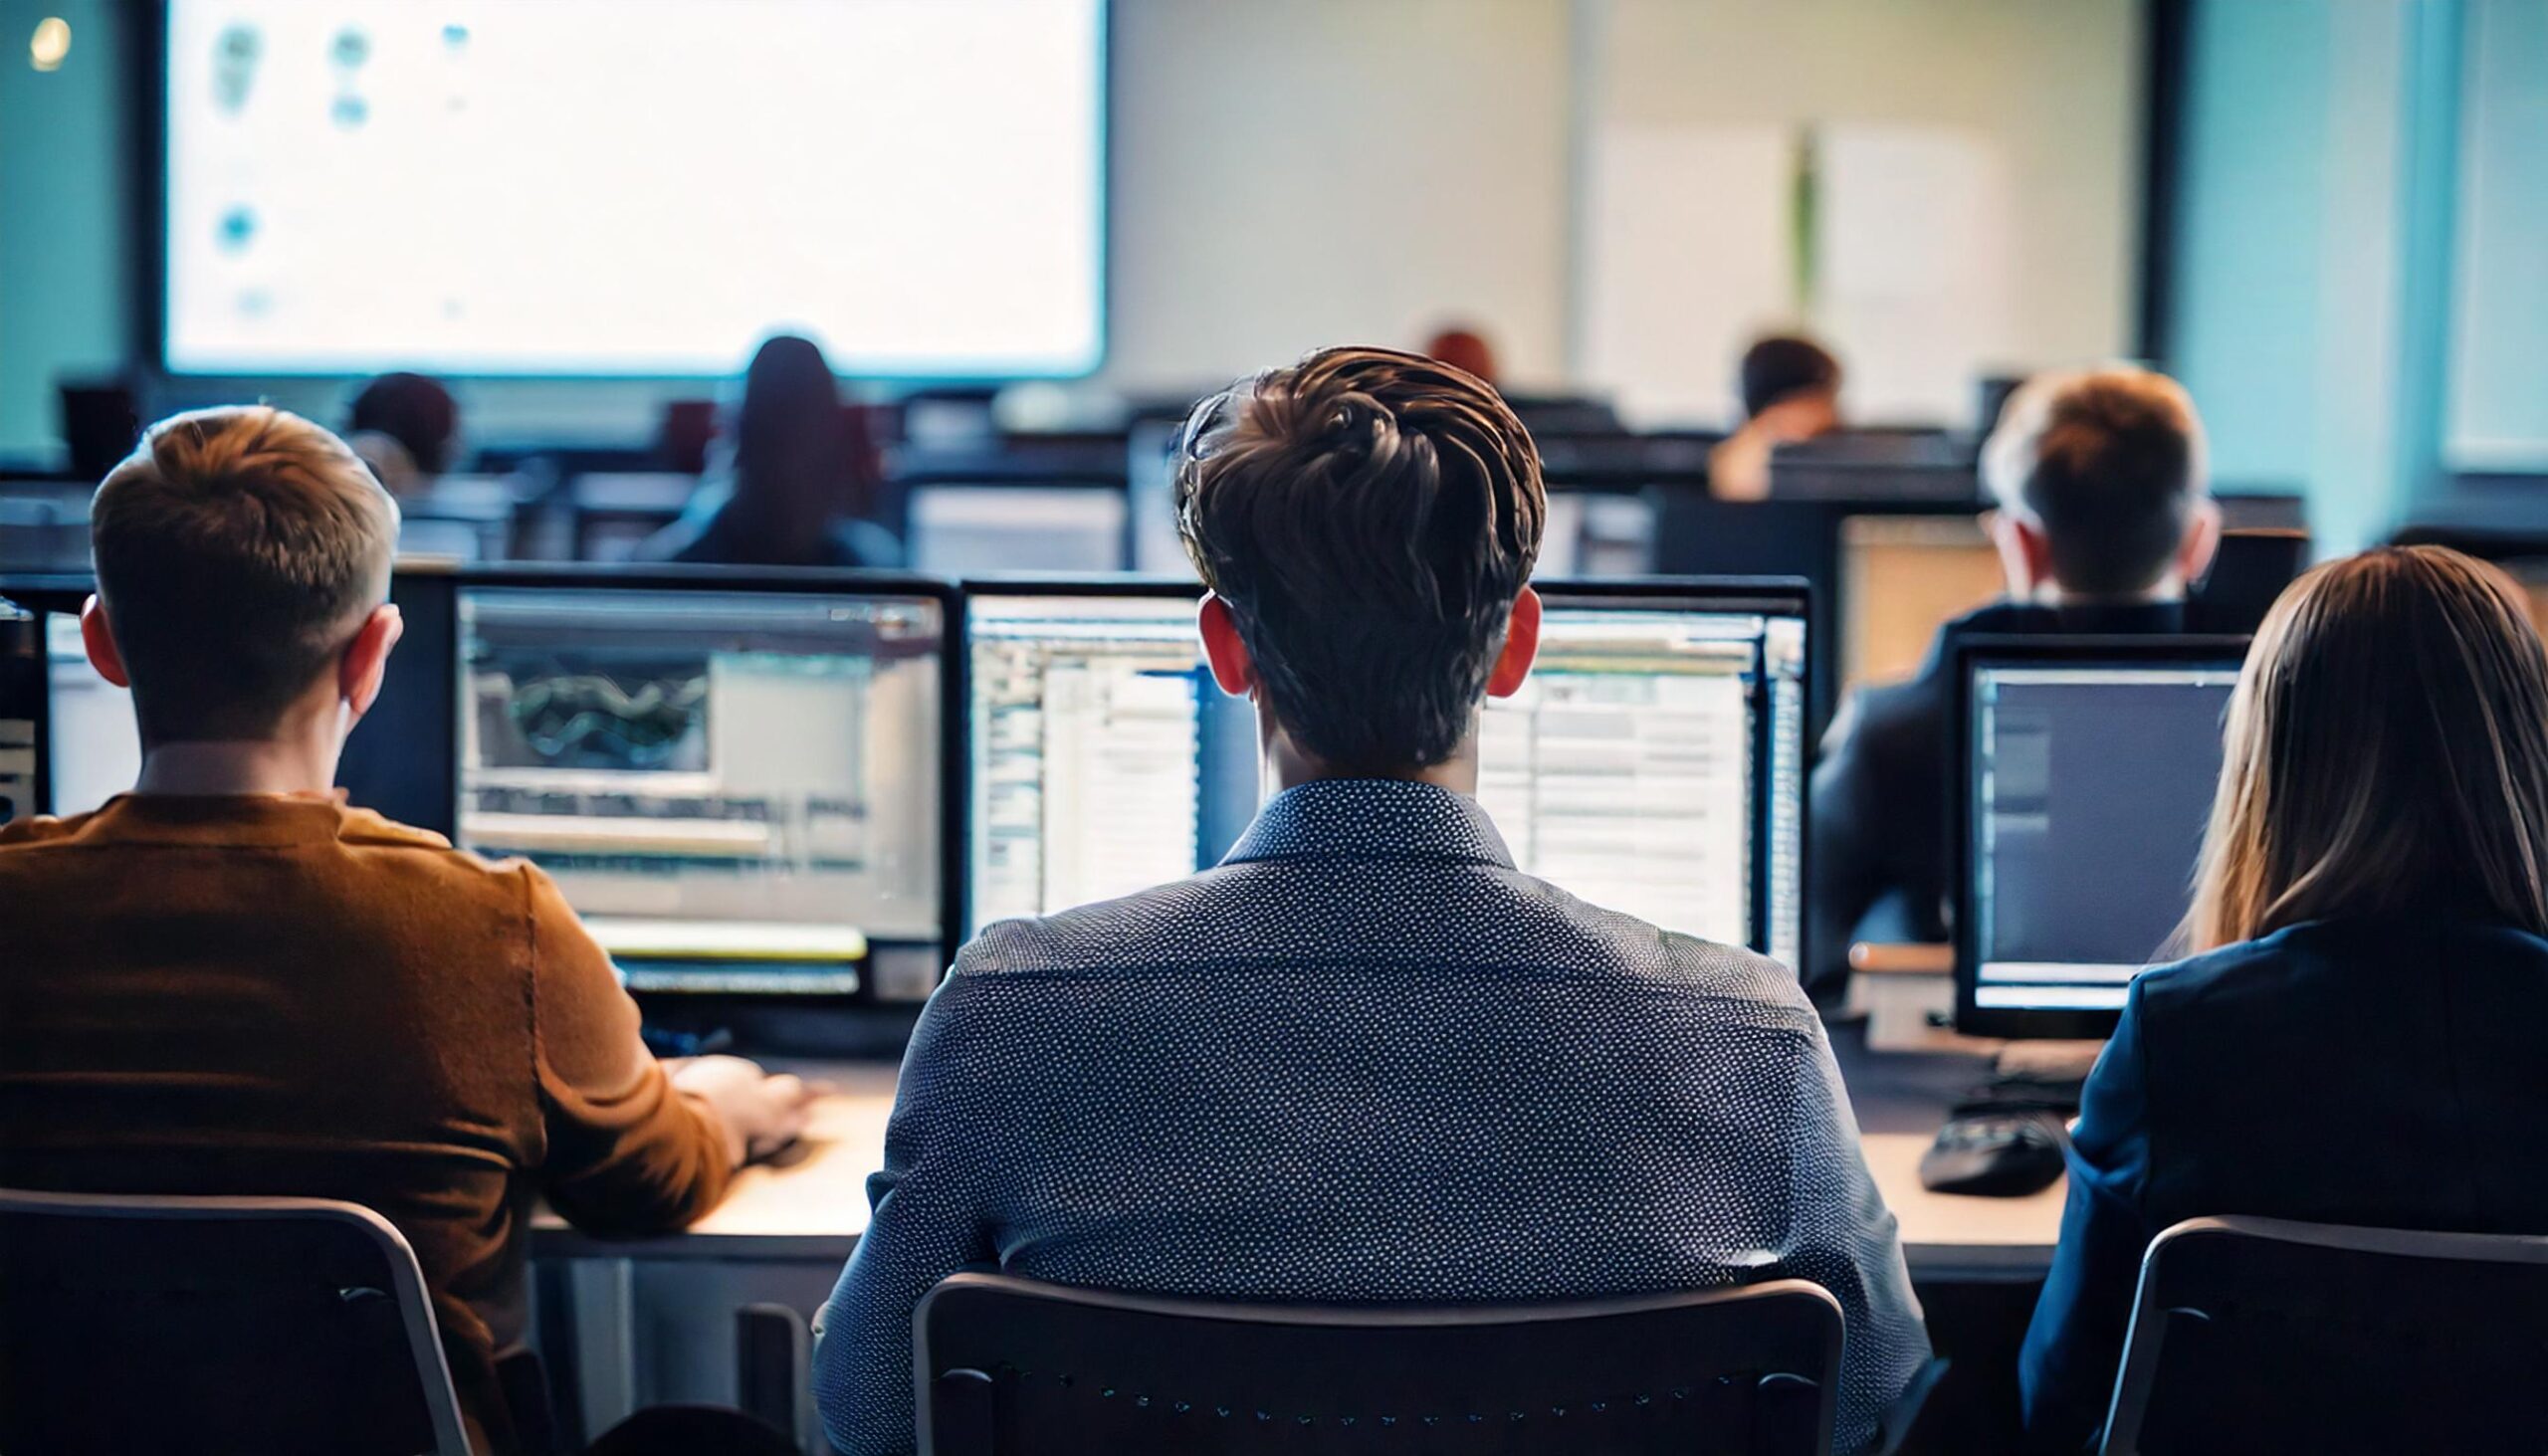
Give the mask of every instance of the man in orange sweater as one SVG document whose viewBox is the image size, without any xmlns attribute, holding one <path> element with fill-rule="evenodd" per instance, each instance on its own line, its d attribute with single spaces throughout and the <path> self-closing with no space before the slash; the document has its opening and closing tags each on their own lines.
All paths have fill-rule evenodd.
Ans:
<svg viewBox="0 0 2548 1456">
<path fill-rule="evenodd" d="M 109 681 L 131 687 L 144 757 L 136 788 L 91 814 L 0 829 L 0 1186 L 81 1191 L 324 1196 L 382 1212 L 416 1247 L 476 1447 L 502 1453 L 517 1443 L 494 1363 L 523 1335 L 527 1227 L 536 1196 L 584 1228 L 632 1233 L 681 1229 L 718 1202 L 735 1167 L 800 1132 L 809 1090 L 734 1058 L 701 1058 L 668 1075 L 640 1042 L 638 1014 L 608 960 L 543 874 L 523 862 L 493 864 L 344 802 L 330 787 L 343 738 L 376 697 L 401 618 L 385 601 L 399 512 L 389 496 L 341 441 L 306 420 L 266 406 L 181 414 L 156 426 L 97 492 L 92 516 L 98 588 L 82 620 L 91 660 Z"/>
</svg>

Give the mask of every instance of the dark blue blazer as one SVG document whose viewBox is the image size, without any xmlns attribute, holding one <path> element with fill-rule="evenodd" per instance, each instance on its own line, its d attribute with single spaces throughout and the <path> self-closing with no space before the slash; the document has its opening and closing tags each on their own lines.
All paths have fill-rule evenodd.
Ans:
<svg viewBox="0 0 2548 1456">
<path fill-rule="evenodd" d="M 2021 1355 L 2020 1372 L 2030 1443 L 2044 1450 L 2081 1450 L 2099 1434 L 2108 1407 L 2144 1250 L 2157 1233 L 2189 1217 L 2241 1214 L 2382 1227 L 2548 1234 L 2548 940 L 2511 929 L 2439 915 L 2313 922 L 2144 973 L 2134 984 L 2119 1027 L 2088 1082 L 2074 1138 L 2061 1241 Z"/>
</svg>

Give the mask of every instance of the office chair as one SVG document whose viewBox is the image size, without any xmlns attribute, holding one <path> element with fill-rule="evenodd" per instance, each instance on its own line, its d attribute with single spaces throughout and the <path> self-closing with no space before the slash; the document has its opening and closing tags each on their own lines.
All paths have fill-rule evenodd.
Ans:
<svg viewBox="0 0 2548 1456">
<path fill-rule="evenodd" d="M 459 1406 L 415 1256 L 404 1238 L 382 1217 L 355 1204 L 308 1198 L 111 1196 L 0 1190 L 0 1452 L 254 1451 L 284 1456 L 470 1456 Z"/>
<path fill-rule="evenodd" d="M 2201 1218 L 2178 1224 L 2160 1235 L 2146 1255 L 2128 1343 L 2102 1448 L 2106 1456 L 2166 1456 L 2260 1451 L 2548 1451 L 2548 1384 L 2539 1379 L 2541 1352 L 2548 1349 L 2548 1238 L 2368 1229 L 2253 1218 Z"/>
<path fill-rule="evenodd" d="M 2223 535 L 2210 573 L 2192 594 L 2192 602 L 2206 631 L 2252 633 L 2283 590 L 2311 565 L 2312 539 L 2306 530 L 2287 528 L 2230 530 Z"/>
<path fill-rule="evenodd" d="M 1698 1293 L 1520 1308 L 1313 1308 L 1184 1302 L 1052 1286 L 993 1274 L 960 1273 L 939 1284 L 918 1307 L 915 1346 L 920 1447 L 925 1456 L 1075 1456 L 1139 1450 L 1319 1452 L 1672 1453 L 1824 1453 L 1831 1443 L 1842 1340 L 1841 1309 L 1826 1291 L 1797 1279 Z"/>
</svg>

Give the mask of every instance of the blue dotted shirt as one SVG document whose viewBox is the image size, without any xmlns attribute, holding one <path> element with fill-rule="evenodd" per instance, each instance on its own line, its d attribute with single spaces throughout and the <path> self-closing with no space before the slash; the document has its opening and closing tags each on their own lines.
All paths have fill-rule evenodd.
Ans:
<svg viewBox="0 0 2548 1456">
<path fill-rule="evenodd" d="M 868 1181 L 874 1218 L 820 1320 L 815 1391 L 832 1441 L 855 1456 L 914 1450 L 912 1311 L 932 1284 L 969 1264 L 1059 1283 L 1185 1297 L 1311 1303 L 1517 1303 L 1692 1289 L 1791 1275 L 1821 1283 L 1842 1304 L 1848 1325 L 1838 1434 L 1842 1450 L 1865 1443 L 1929 1351 L 1891 1217 L 1872 1183 L 1821 1026 L 1789 971 L 1772 961 L 1595 909 L 1519 872 L 1485 814 L 1468 798 L 1418 783 L 1336 779 L 1278 795 L 1217 869 L 1123 900 L 991 927 L 965 948 L 925 1012 L 906 1057 L 882 1169 Z"/>
</svg>

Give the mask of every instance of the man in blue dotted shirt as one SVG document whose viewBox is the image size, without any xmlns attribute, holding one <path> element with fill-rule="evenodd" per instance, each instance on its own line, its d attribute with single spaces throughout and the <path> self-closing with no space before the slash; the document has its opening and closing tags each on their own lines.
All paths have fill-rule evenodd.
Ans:
<svg viewBox="0 0 2548 1456">
<path fill-rule="evenodd" d="M 1347 347 L 1268 373 L 1199 407 L 1186 428 L 1177 484 L 1180 528 L 1206 586 L 1199 627 L 1215 679 L 1256 704 L 1265 775 L 1280 790 L 1215 870 L 1112 903 L 992 926 L 964 949 L 920 1022 L 905 1063 L 883 1168 L 869 1180 L 874 1219 L 823 1315 L 814 1375 L 830 1438 L 852 1456 L 913 1450 L 912 1310 L 937 1280 L 975 1264 L 1047 1281 L 1186 1297 L 1316 1303 L 1517 1303 L 1706 1288 L 1783 1275 L 1810 1278 L 1838 1296 L 1848 1321 L 1838 1438 L 1862 1447 L 1929 1352 L 1891 1218 L 1872 1184 L 1822 1029 L 1791 972 L 1761 956 L 1651 928 L 1522 874 L 1474 797 L 1481 700 L 1517 691 L 1533 664 L 1542 608 L 1527 583 L 1544 528 L 1545 498 L 1533 442 L 1490 385 L 1409 353 Z"/>
</svg>

